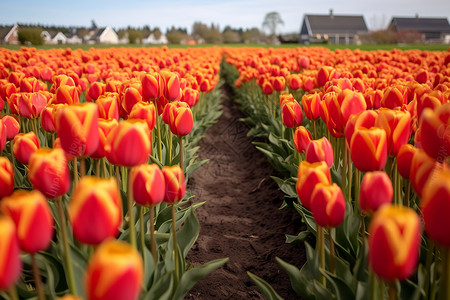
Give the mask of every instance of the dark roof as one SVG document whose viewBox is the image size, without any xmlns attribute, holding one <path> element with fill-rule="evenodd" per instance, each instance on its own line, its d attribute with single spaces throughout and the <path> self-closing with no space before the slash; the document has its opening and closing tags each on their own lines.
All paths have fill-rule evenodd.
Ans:
<svg viewBox="0 0 450 300">
<path fill-rule="evenodd" d="M 447 18 L 430 18 L 414 17 L 410 18 L 404 17 L 393 17 L 389 27 L 398 31 L 407 30 L 416 30 L 420 32 L 450 32 L 450 25 Z"/>
<path fill-rule="evenodd" d="M 91 40 L 99 40 L 101 35 L 106 29 L 106 27 L 98 29 L 97 29 L 95 33 L 91 38 Z"/>
<path fill-rule="evenodd" d="M 305 22 L 309 23 L 306 25 L 309 27 L 308 31 L 310 35 L 323 34 L 347 34 L 345 33 L 355 34 L 368 31 L 365 21 L 362 15 L 349 16 L 328 14 L 329 15 L 305 15 L 304 23 Z"/>
<path fill-rule="evenodd" d="M 14 26 L 14 25 L 10 26 L 0 26 L 0 40 L 4 40 L 6 36 L 11 30 Z"/>
</svg>

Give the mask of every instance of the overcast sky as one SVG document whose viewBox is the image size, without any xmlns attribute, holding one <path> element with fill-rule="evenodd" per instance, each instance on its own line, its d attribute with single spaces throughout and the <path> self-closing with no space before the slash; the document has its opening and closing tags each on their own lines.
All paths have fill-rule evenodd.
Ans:
<svg viewBox="0 0 450 300">
<path fill-rule="evenodd" d="M 450 18 L 450 0 L 361 0 L 357 1 L 351 0 L 280 0 L 276 1 L 262 0 L 192 0 L 188 1 L 174 0 L 147 1 L 143 0 L 123 0 L 119 1 L 105 0 L 88 0 L 72 1 L 50 0 L 0 0 L 0 25 L 8 25 L 16 23 L 38 23 L 46 25 L 83 26 L 89 27 L 93 19 L 99 27 L 111 26 L 117 29 L 130 25 L 134 27 L 141 27 L 148 24 L 151 28 L 158 27 L 164 31 L 172 26 L 187 28 L 190 33 L 194 21 L 200 21 L 209 25 L 213 23 L 219 25 L 221 30 L 228 25 L 237 28 L 261 27 L 265 14 L 272 11 L 278 11 L 285 25 L 278 28 L 280 32 L 287 33 L 299 31 L 304 14 L 328 14 L 331 8 L 337 14 L 363 15 L 369 29 L 379 29 L 385 27 L 393 16 L 414 16 L 443 17 Z"/>
</svg>

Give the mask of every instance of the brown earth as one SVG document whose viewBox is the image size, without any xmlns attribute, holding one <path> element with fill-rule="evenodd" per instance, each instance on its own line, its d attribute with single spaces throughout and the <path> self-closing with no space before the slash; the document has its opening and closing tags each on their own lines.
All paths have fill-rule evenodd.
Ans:
<svg viewBox="0 0 450 300">
<path fill-rule="evenodd" d="M 194 202 L 207 201 L 204 205 L 196 210 L 201 226 L 199 238 L 187 257 L 187 261 L 195 265 L 199 265 L 215 259 L 229 257 L 229 261 L 221 268 L 215 271 L 195 285 L 184 299 L 264 299 L 258 288 L 247 275 L 246 271 L 250 271 L 270 283 L 284 299 L 299 299 L 292 289 L 289 278 L 274 259 L 278 257 L 300 268 L 305 261 L 305 249 L 303 244 L 291 245 L 285 243 L 285 233 L 296 234 L 302 229 L 300 216 L 291 209 L 278 210 L 284 196 L 270 176 L 276 175 L 266 159 L 251 143 L 253 138 L 245 136 L 250 128 L 238 120 L 243 116 L 230 99 L 230 92 L 224 87 L 224 95 L 222 99 L 223 113 L 217 124 L 208 130 L 204 138 L 200 143 L 199 159 L 211 159 L 208 163 L 194 173 L 189 179 L 188 189 L 196 196 Z"/>
</svg>

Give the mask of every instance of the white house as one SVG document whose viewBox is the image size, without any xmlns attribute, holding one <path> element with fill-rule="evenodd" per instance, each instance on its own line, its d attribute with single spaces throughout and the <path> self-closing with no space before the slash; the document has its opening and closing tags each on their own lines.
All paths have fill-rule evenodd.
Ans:
<svg viewBox="0 0 450 300">
<path fill-rule="evenodd" d="M 19 43 L 18 36 L 18 32 L 19 28 L 17 24 L 16 24 L 12 26 L 0 26 L 0 44 L 6 43 L 11 44 L 17 44 Z"/>
<path fill-rule="evenodd" d="M 67 38 L 62 32 L 44 31 L 46 30 L 42 31 L 41 36 L 44 40 L 44 43 L 47 44 L 66 44 L 67 42 Z"/>
<path fill-rule="evenodd" d="M 69 34 L 66 34 L 66 38 L 67 44 L 81 44 L 83 42 L 82 38 L 80 38 L 77 34 L 73 33 Z"/>
<path fill-rule="evenodd" d="M 88 43 L 93 44 L 93 43 L 114 44 L 118 44 L 119 42 L 119 38 L 117 34 L 114 30 L 113 28 L 108 26 L 109 27 L 102 28 L 97 30 L 90 38 L 88 42 Z"/>
<path fill-rule="evenodd" d="M 168 41 L 166 35 L 162 34 L 160 35 L 159 39 L 156 39 L 154 33 L 150 33 L 148 36 L 143 38 L 142 43 L 143 44 L 168 44 Z"/>
</svg>

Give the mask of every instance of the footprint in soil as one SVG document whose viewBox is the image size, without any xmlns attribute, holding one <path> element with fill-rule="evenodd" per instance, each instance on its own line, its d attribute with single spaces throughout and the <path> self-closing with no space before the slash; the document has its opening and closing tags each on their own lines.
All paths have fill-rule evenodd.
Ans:
<svg viewBox="0 0 450 300">
<path fill-rule="evenodd" d="M 292 210 L 279 210 L 284 195 L 270 177 L 274 172 L 264 156 L 251 145 L 252 138 L 247 137 L 248 127 L 238 119 L 244 116 L 232 103 L 226 85 L 223 89 L 224 96 L 222 102 L 224 112 L 219 120 L 206 134 L 200 143 L 199 158 L 211 160 L 191 176 L 188 187 L 196 195 L 194 202 L 206 201 L 205 205 L 196 210 L 201 226 L 200 234 L 194 249 L 187 257 L 189 263 L 199 265 L 218 258 L 229 257 L 229 261 L 221 268 L 215 271 L 195 285 L 185 299 L 264 299 L 259 290 L 246 274 L 249 271 L 268 281 L 284 299 L 299 299 L 291 287 L 289 278 L 276 262 L 274 257 L 278 257 L 300 268 L 305 263 L 305 249 L 303 245 L 291 245 L 285 243 L 285 234 L 297 234 L 302 228 L 300 217 Z"/>
</svg>

